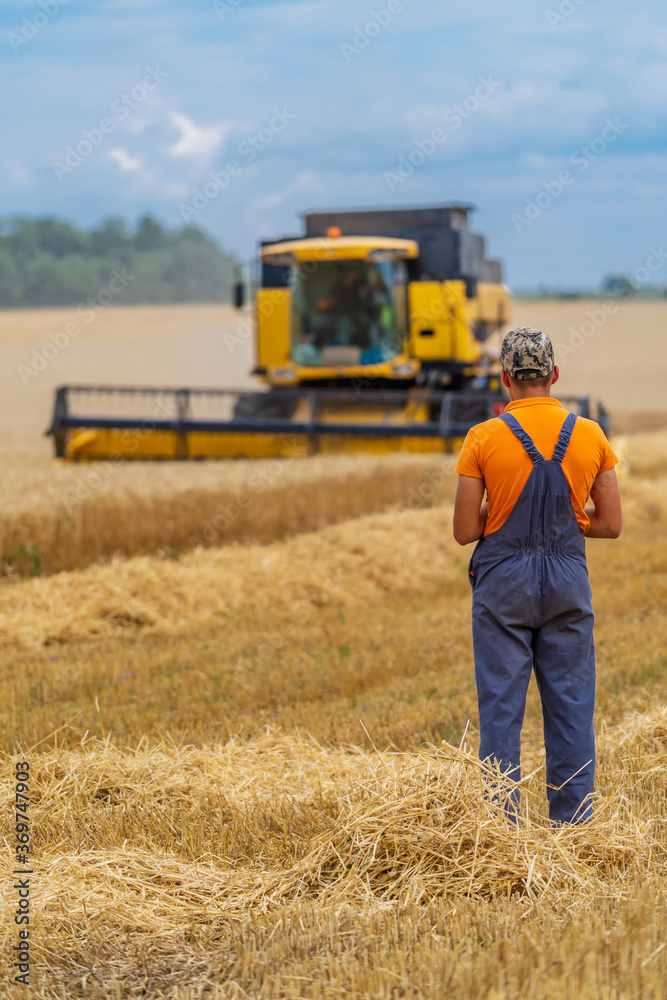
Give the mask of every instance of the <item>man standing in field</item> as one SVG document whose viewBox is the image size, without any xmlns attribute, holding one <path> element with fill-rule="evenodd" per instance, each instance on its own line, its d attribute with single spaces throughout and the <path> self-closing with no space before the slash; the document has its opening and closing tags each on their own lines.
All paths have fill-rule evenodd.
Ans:
<svg viewBox="0 0 667 1000">
<path fill-rule="evenodd" d="M 501 349 L 502 380 L 511 400 L 503 414 L 469 430 L 455 470 L 459 475 L 454 514 L 454 538 L 462 545 L 479 540 L 470 562 L 469 577 L 473 589 L 472 628 L 481 740 L 479 756 L 518 782 L 520 778 L 520 737 L 530 673 L 534 668 L 543 708 L 549 814 L 554 823 L 584 822 L 590 818 L 595 766 L 593 718 L 595 695 L 594 619 L 583 538 L 617 538 L 621 530 L 621 502 L 615 470 L 617 459 L 598 423 L 567 412 L 549 392 L 559 376 L 549 337 L 543 332 L 526 326 L 506 334 Z M 518 788 L 511 788 L 510 803 L 515 810 L 519 802 Z M 589 495 L 594 506 L 584 507 Z"/>
</svg>

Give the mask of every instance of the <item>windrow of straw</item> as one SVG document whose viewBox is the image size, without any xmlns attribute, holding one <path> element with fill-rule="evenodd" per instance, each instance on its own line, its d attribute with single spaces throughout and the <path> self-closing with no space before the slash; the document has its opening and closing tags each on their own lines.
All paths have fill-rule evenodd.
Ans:
<svg viewBox="0 0 667 1000">
<path fill-rule="evenodd" d="M 34 957 L 40 971 L 57 970 L 56 982 L 90 966 L 90 943 L 95 942 L 94 978 L 110 981 L 120 950 L 131 946 L 142 958 L 137 967 L 182 969 L 211 962 L 214 943 L 262 913 L 276 920 L 290 907 L 314 904 L 357 908 L 360 913 L 383 907 L 424 907 L 442 898 L 450 911 L 469 900 L 523 900 L 523 916 L 536 906 L 564 904 L 579 912 L 601 897 L 629 902 L 644 882 L 667 874 L 665 823 L 667 816 L 667 710 L 661 709 L 606 730 L 600 737 L 599 795 L 592 824 L 552 829 L 543 814 L 544 772 L 538 766 L 522 781 L 523 813 L 518 826 L 507 822 L 500 808 L 485 800 L 480 762 L 464 748 L 445 745 L 407 754 L 326 748 L 309 739 L 270 733 L 258 740 L 200 749 L 145 745 L 125 752 L 104 741 L 92 740 L 67 753 L 53 749 L 33 759 L 34 905 L 38 918 Z M 8 838 L 10 810 L 6 804 L 0 829 Z M 3 878 L 10 880 L 11 859 L 4 857 Z"/>
<path fill-rule="evenodd" d="M 432 505 L 453 492 L 455 456 L 398 454 L 384 457 L 363 456 L 319 457 L 289 460 L 201 463 L 104 463 L 25 470 L 9 469 L 0 488 L 0 563 L 5 574 L 41 574 L 82 567 L 109 557 L 166 551 L 173 556 L 199 546 L 216 546 L 249 541 L 268 542 L 395 505 L 420 508 Z"/>
<path fill-rule="evenodd" d="M 276 618 L 302 621 L 299 604 L 345 606 L 376 600 L 386 589 L 407 591 L 447 585 L 460 575 L 455 560 L 456 546 L 450 533 L 451 508 L 441 507 L 406 516 L 401 510 L 366 517 L 268 546 L 234 546 L 213 550 L 200 549 L 179 559 L 142 557 L 24 582 L 4 588 L 0 620 L 0 644 L 26 648 L 67 643 L 96 636 L 103 639 L 138 627 L 151 634 L 180 635 L 208 623 L 219 627 L 240 615 L 267 618 L 267 602 Z"/>
<path fill-rule="evenodd" d="M 321 456 L 290 460 L 193 463 L 93 463 L 82 465 L 9 465 L 0 484 L 0 566 L 4 575 L 46 574 L 85 566 L 111 557 L 161 552 L 175 556 L 199 546 L 217 547 L 236 542 L 268 542 L 396 505 L 405 509 L 423 509 L 454 498 L 456 455 L 394 455 L 380 456 Z M 625 436 L 615 442 L 622 460 L 621 472 L 635 479 L 657 480 L 663 475 L 667 446 L 667 434 L 657 431 L 649 434 Z"/>
<path fill-rule="evenodd" d="M 357 742 L 364 739 L 361 718 L 379 743 L 409 749 L 423 741 L 458 740 L 476 707 L 470 636 L 470 591 L 466 570 L 469 553 L 453 542 L 449 504 L 431 509 L 377 513 L 269 545 L 234 546 L 196 551 L 178 559 L 143 557 L 3 586 L 0 637 L 4 667 L 0 674 L 0 745 L 10 749 L 16 737 L 35 743 L 67 722 L 95 734 L 134 742 L 147 734 L 206 742 L 262 732 L 266 723 L 306 729 L 322 741 Z M 667 546 L 660 534 L 659 485 L 628 479 L 623 486 L 626 526 L 619 541 L 594 540 L 587 544 L 595 604 L 599 718 L 616 723 L 632 708 L 645 710 L 666 694 L 667 662 Z M 531 708 L 526 717 L 526 740 L 542 742 L 541 714 Z"/>
<path fill-rule="evenodd" d="M 139 557 L 91 567 L 85 572 L 68 572 L 5 586 L 0 614 L 0 645 L 26 648 L 61 644 L 93 637 L 110 638 L 139 628 L 150 634 L 179 635 L 206 624 L 222 627 L 242 615 L 258 615 L 269 630 L 272 617 L 298 627 L 304 607 L 323 606 L 349 607 L 376 602 L 384 589 L 407 594 L 458 588 L 465 557 L 451 536 L 451 504 L 440 503 L 437 507 L 412 510 L 398 506 L 386 513 L 367 516 L 271 545 L 232 545 L 215 549 L 200 548 L 181 557 Z M 660 523 L 664 512 L 653 500 L 657 484 L 629 480 L 624 484 L 624 507 L 628 524 L 649 529 Z M 618 577 L 617 595 L 622 595 L 620 585 L 639 558 L 645 571 L 664 575 L 664 556 L 661 546 L 638 540 L 631 548 L 617 547 L 615 564 L 607 570 Z M 645 615 L 652 614 L 654 601 L 645 606 Z"/>
</svg>

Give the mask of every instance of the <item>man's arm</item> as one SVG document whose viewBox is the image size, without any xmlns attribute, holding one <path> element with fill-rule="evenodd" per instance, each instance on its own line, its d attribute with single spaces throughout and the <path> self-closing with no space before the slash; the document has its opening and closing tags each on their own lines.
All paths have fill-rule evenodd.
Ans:
<svg viewBox="0 0 667 1000">
<path fill-rule="evenodd" d="M 477 540 L 483 535 L 488 513 L 488 503 L 482 503 L 485 489 L 484 480 L 459 474 L 454 510 L 453 527 L 454 538 L 459 544 L 464 545 Z"/>
<path fill-rule="evenodd" d="M 598 474 L 591 488 L 590 497 L 594 504 L 594 508 L 586 508 L 586 513 L 590 520 L 590 528 L 586 537 L 597 538 L 616 538 L 620 535 L 622 527 L 622 517 L 620 491 L 614 467 Z"/>
</svg>

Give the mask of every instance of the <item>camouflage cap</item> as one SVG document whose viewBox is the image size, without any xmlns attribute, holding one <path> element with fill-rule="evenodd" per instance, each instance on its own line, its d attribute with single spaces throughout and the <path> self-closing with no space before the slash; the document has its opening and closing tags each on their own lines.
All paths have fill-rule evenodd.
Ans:
<svg viewBox="0 0 667 1000">
<path fill-rule="evenodd" d="M 502 343 L 500 357 L 502 368 L 512 377 L 519 380 L 530 380 L 540 378 L 548 375 L 554 370 L 554 356 L 552 344 L 548 335 L 541 330 L 529 327 L 522 327 L 508 332 L 505 336 Z"/>
</svg>

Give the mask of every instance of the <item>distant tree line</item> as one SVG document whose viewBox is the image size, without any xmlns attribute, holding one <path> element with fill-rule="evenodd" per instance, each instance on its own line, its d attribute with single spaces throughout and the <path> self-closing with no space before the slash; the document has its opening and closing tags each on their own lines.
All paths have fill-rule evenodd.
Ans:
<svg viewBox="0 0 667 1000">
<path fill-rule="evenodd" d="M 667 285 L 648 284 L 634 276 L 636 275 L 624 274 L 610 274 L 605 277 L 598 288 L 551 288 L 545 285 L 541 285 L 536 289 L 513 288 L 513 294 L 516 298 L 538 300 L 562 299 L 566 300 L 589 299 L 605 299 L 609 298 L 628 299 L 632 298 L 653 300 L 661 298 L 667 298 Z"/>
<path fill-rule="evenodd" d="M 223 251 L 212 238 L 196 226 L 188 225 L 171 231 L 150 215 L 144 215 L 132 230 L 122 218 L 109 217 L 94 228 L 86 230 L 52 217 L 30 218 L 19 216 L 0 221 L 0 308 L 31 306 L 65 306 L 83 303 L 108 287 L 122 287 L 117 296 L 118 303 L 220 302 L 229 300 L 234 276 L 235 261 L 232 255 Z M 122 280 L 110 285 L 119 274 Z"/>
</svg>

